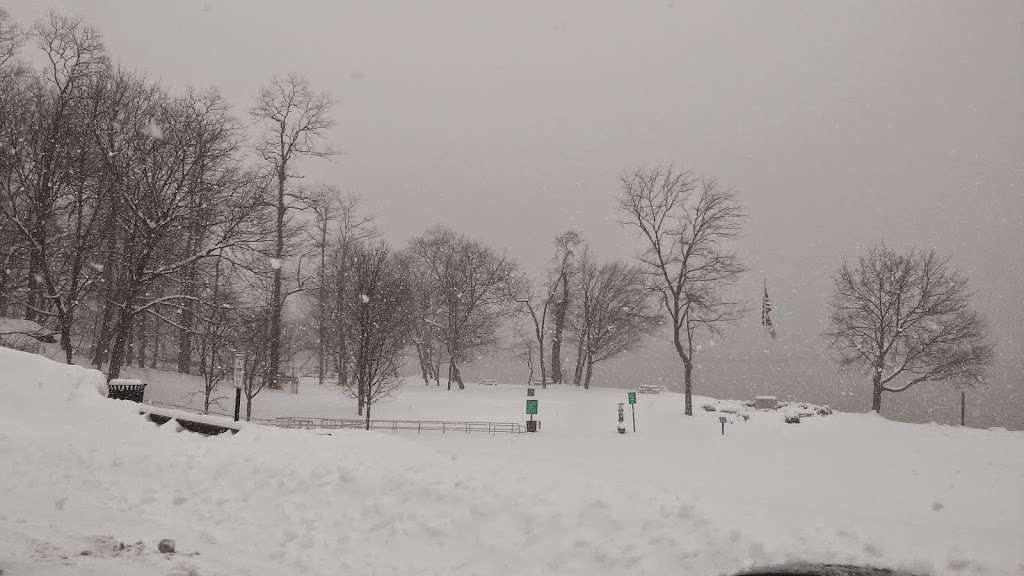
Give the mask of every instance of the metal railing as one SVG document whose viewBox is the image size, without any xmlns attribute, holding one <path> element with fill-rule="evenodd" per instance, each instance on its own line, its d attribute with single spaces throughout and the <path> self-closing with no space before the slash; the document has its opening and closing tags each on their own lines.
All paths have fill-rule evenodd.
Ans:
<svg viewBox="0 0 1024 576">
<path fill-rule="evenodd" d="M 506 433 L 517 434 L 525 432 L 525 424 L 512 422 L 465 421 L 419 420 L 370 420 L 370 428 L 374 430 L 409 431 L 414 430 L 418 433 L 430 431 L 471 433 L 480 432 L 491 434 Z M 365 429 L 367 422 L 363 419 L 342 419 L 311 417 L 280 417 L 272 419 L 252 418 L 251 422 L 260 424 L 292 429 Z M 162 402 L 146 401 L 146 405 L 176 409 L 189 412 L 201 413 L 198 408 Z M 233 416 L 219 410 L 210 410 L 209 415 L 223 416 L 229 418 Z"/>
<path fill-rule="evenodd" d="M 371 419 L 368 426 L 373 430 L 415 430 L 419 433 L 424 431 L 459 432 L 469 433 L 476 432 L 483 432 L 491 434 L 504 433 L 524 433 L 524 427 L 521 423 L 507 422 L 411 420 L 377 420 Z M 359 419 L 346 419 L 291 417 L 280 417 L 275 419 L 275 425 L 285 428 L 316 429 L 343 429 L 348 428 L 365 429 L 367 424 L 365 420 Z"/>
</svg>

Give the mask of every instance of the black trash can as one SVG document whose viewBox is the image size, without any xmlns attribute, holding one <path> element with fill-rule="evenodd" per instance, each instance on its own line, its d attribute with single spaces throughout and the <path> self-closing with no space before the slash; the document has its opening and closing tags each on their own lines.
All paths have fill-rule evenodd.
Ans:
<svg viewBox="0 0 1024 576">
<path fill-rule="evenodd" d="M 108 382 L 108 397 L 112 399 L 127 400 L 135 402 L 142 403 L 143 401 L 146 384 L 138 380 L 130 379 L 113 379 Z"/>
<path fill-rule="evenodd" d="M 526 421 L 526 428 L 527 432 L 537 432 L 537 427 L 538 421 L 533 420 L 530 420 Z"/>
</svg>

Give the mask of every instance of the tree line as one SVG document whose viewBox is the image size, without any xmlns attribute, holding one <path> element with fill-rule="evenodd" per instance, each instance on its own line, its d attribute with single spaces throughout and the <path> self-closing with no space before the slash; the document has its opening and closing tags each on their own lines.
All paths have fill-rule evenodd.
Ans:
<svg viewBox="0 0 1024 576">
<path fill-rule="evenodd" d="M 333 99 L 296 74 L 272 78 L 240 119 L 217 90 L 173 92 L 111 61 L 98 31 L 80 20 L 53 13 L 24 29 L 0 14 L 0 317 L 19 316 L 49 329 L 69 364 L 79 357 L 117 379 L 126 365 L 167 368 L 204 377 L 204 407 L 208 411 L 238 352 L 245 358 L 246 416 L 251 418 L 253 399 L 265 388 L 280 388 L 287 379 L 286 368 L 300 352 L 315 357 L 318 382 L 335 384 L 353 397 L 368 426 L 373 405 L 395 391 L 407 351 L 426 385 L 465 388 L 461 367 L 514 330 L 513 342 L 540 386 L 565 382 L 589 389 L 595 366 L 641 344 L 646 336 L 668 332 L 681 363 L 686 414 L 692 414 L 694 357 L 700 334 L 720 334 L 748 309 L 729 294 L 745 268 L 732 249 L 746 217 L 735 192 L 708 178 L 669 166 L 637 169 L 622 175 L 617 205 L 624 224 L 635 230 L 642 249 L 637 261 L 601 261 L 578 231 L 567 231 L 554 238 L 549 266 L 541 278 L 529 278 L 507 254 L 445 226 L 433 226 L 399 249 L 382 239 L 358 199 L 329 184 L 305 185 L 300 169 L 304 160 L 330 157 Z M 933 253 L 899 254 L 883 246 L 869 252 L 855 268 L 844 264 L 836 275 L 828 339 L 841 361 L 871 371 L 874 409 L 880 410 L 882 392 L 902 391 L 922 381 L 980 380 L 992 354 L 984 321 L 969 308 L 966 279 Z M 42 65 L 27 65 L 26 54 Z M 562 365 L 569 352 L 575 363 Z"/>
</svg>

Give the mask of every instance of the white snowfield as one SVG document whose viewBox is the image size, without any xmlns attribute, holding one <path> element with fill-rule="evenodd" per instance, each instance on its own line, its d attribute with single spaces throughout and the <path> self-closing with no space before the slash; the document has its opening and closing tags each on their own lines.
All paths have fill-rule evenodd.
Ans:
<svg viewBox="0 0 1024 576">
<path fill-rule="evenodd" d="M 717 413 L 698 409 L 693 418 L 682 417 L 679 394 L 639 395 L 636 433 L 616 434 L 616 403 L 625 401 L 624 390 L 539 389 L 541 433 L 520 435 L 339 431 L 330 435 L 249 425 L 233 436 L 206 437 L 154 425 L 139 417 L 137 404 L 107 400 L 95 391 L 103 378 L 96 372 L 61 365 L 35 355 L 0 348 L 0 569 L 6 575 L 429 575 L 716 575 L 764 564 L 796 560 L 871 564 L 933 574 L 1024 574 L 1024 433 L 895 423 L 867 415 L 835 414 L 786 425 L 779 412 L 752 412 L 748 421 L 732 414 L 723 438 Z M 380 417 L 411 415 L 413 405 L 447 406 L 446 419 L 464 410 L 465 418 L 521 419 L 526 397 L 521 386 L 475 386 L 452 392 L 410 383 L 392 404 L 381 404 Z M 164 537 L 176 540 L 177 554 L 161 555 L 155 548 Z"/>
</svg>

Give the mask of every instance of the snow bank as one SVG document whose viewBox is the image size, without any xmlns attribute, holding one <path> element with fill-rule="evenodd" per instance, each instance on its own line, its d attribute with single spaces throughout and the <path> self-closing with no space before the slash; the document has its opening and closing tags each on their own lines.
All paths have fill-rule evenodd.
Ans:
<svg viewBox="0 0 1024 576">
<path fill-rule="evenodd" d="M 236 435 L 204 437 L 146 423 L 131 403 L 106 400 L 93 391 L 94 375 L 26 355 L 1 350 L 0 419 L 0 566 L 8 574 L 467 574 L 728 574 L 749 566 L 794 560 L 844 562 L 907 568 L 938 574 L 1020 574 L 1024 559 L 1024 434 L 893 423 L 874 416 L 839 414 L 786 426 L 780 413 L 752 413 L 749 422 L 735 417 L 723 437 L 715 411 L 683 418 L 677 393 L 639 398 L 637 433 L 615 434 L 615 404 L 625 399 L 620 390 L 538 389 L 544 432 L 534 435 L 399 434 L 335 431 L 331 434 L 247 425 Z M 451 391 L 412 386 L 380 409 L 383 414 L 424 417 L 446 408 L 445 417 L 469 414 L 499 420 L 523 417 L 523 388 L 499 385 Z M 165 558 L 154 551 L 161 538 L 176 539 L 178 554 Z"/>
<path fill-rule="evenodd" d="M 48 333 L 42 326 L 33 321 L 15 318 L 0 317 L 0 346 L 30 352 L 41 352 L 45 350 L 44 340 L 54 341 Z"/>
<path fill-rule="evenodd" d="M 54 395 L 64 396 L 72 392 L 81 390 L 84 397 L 92 396 L 92 391 L 106 397 L 106 379 L 100 371 L 55 362 L 45 357 L 0 346 L 0 388 L 5 395 L 38 405 L 51 401 Z M 15 389 L 36 388 L 38 392 L 31 394 L 15 393 Z"/>
</svg>

